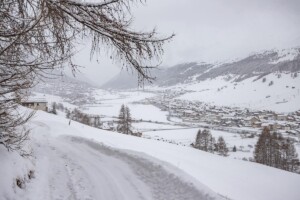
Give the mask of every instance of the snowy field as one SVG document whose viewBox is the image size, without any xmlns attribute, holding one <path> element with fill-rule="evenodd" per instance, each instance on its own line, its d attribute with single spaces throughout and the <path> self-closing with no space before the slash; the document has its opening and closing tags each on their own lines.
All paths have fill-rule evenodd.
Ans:
<svg viewBox="0 0 300 200">
<path fill-rule="evenodd" d="M 36 99 L 34 98 L 41 99 L 45 99 L 48 103 L 48 108 L 51 108 L 52 103 L 59 103 L 63 104 L 64 107 L 73 110 L 71 109 L 77 108 L 77 106 L 67 102 L 61 97 L 59 96 L 47 94 L 37 93 L 39 92 L 33 92 L 30 97 L 31 98 Z"/>
<path fill-rule="evenodd" d="M 73 121 L 69 127 L 69 121 L 62 116 L 58 116 L 39 111 L 34 119 L 30 122 L 32 143 L 34 151 L 34 160 L 35 178 L 28 180 L 24 189 L 16 187 L 0 187 L 0 194 L 9 199 L 125 199 L 170 199 L 165 196 L 172 194 L 171 199 L 211 199 L 222 199 L 218 194 L 230 199 L 257 200 L 280 200 L 284 199 L 297 200 L 299 196 L 300 175 L 253 163 L 227 158 L 204 152 L 188 147 L 177 145 L 100 130 Z M 26 170 L 18 159 L 7 162 L 8 157 L 1 153 L 1 163 L 9 163 L 6 165 L 0 164 L 2 168 L 6 166 L 13 169 L 1 171 L 0 176 L 12 177 L 11 173 L 17 170 L 20 177 Z M 196 133 L 192 130 L 186 133 L 192 135 Z M 14 184 L 6 179 L 5 183 Z M 178 140 L 183 136 L 177 135 Z M 27 169 L 32 169 L 29 164 Z"/>
<path fill-rule="evenodd" d="M 225 77 L 219 77 L 211 80 L 207 80 L 194 84 L 187 84 L 178 86 L 177 89 L 191 90 L 195 92 L 190 92 L 178 97 L 179 99 L 190 100 L 195 100 L 212 104 L 213 105 L 237 107 L 243 107 L 261 110 L 271 110 L 279 112 L 291 112 L 300 109 L 300 77 L 292 78 L 290 74 L 282 74 L 279 79 L 276 74 L 270 74 L 265 76 L 266 80 L 264 83 L 261 79 L 254 81 L 257 77 L 250 78 L 240 82 L 225 81 Z M 273 81 L 273 85 L 269 85 L 271 81 Z M 176 87 L 172 88 L 176 90 Z"/>
<path fill-rule="evenodd" d="M 139 101 L 144 99 L 147 98 L 153 97 L 155 94 L 151 93 L 147 93 L 142 91 L 135 91 L 137 90 L 124 92 L 118 91 L 110 91 L 98 89 L 92 92 L 94 93 L 90 94 L 97 99 L 105 102 L 107 101 L 112 104 L 117 103 L 122 103 L 126 104 L 135 101 Z"/>
<path fill-rule="evenodd" d="M 140 119 L 148 121 L 156 122 L 168 122 L 167 117 L 167 112 L 162 111 L 158 108 L 152 105 L 135 104 L 134 102 L 138 102 L 147 98 L 155 96 L 155 94 L 151 93 L 132 91 L 134 92 L 118 92 L 118 96 L 114 92 L 110 93 L 103 90 L 96 90 L 94 96 L 97 99 L 102 103 L 95 105 L 87 105 L 80 107 L 85 113 L 118 117 L 120 109 L 122 104 L 126 104 L 129 108 L 133 119 L 140 120 Z"/>
<path fill-rule="evenodd" d="M 254 149 L 257 139 L 257 137 L 253 138 L 244 138 L 240 137 L 243 135 L 236 133 L 232 133 L 220 131 L 212 130 L 210 130 L 212 135 L 216 140 L 221 136 L 225 139 L 228 149 L 232 149 L 235 145 L 237 149 L 237 152 L 234 152 L 230 151 L 229 153 L 229 157 L 240 159 L 246 158 L 249 159 L 249 157 L 253 157 L 253 153 Z M 189 146 L 193 143 L 194 143 L 198 129 L 192 128 L 194 129 L 189 129 L 167 130 L 147 132 L 144 132 L 143 135 L 144 137 L 167 142 L 172 142 L 172 143 L 181 145 L 185 146 Z"/>
<path fill-rule="evenodd" d="M 160 130 L 169 130 L 178 129 L 182 129 L 185 127 L 179 126 L 178 126 L 170 124 L 164 124 L 154 123 L 144 122 L 141 122 L 137 123 L 133 123 L 132 126 L 133 126 L 135 130 L 145 133 L 146 132 Z"/>
<path fill-rule="evenodd" d="M 126 199 L 130 200 L 145 199 L 197 199 L 266 200 L 299 199 L 300 193 L 298 187 L 300 183 L 300 175 L 242 160 L 252 158 L 257 137 L 251 138 L 242 138 L 242 134 L 211 130 L 213 137 L 223 136 L 230 150 L 233 146 L 237 146 L 237 152 L 230 151 L 228 157 L 223 157 L 192 148 L 190 144 L 194 142 L 198 128 L 189 128 L 185 126 L 175 125 L 180 119 L 168 121 L 167 117 L 168 113 L 152 105 L 138 104 L 136 102 L 155 96 L 155 93 L 137 92 L 119 92 L 96 90 L 92 94 L 99 103 L 92 105 L 86 105 L 78 107 L 85 113 L 107 116 L 101 120 L 114 120 L 118 116 L 121 105 L 126 104 L 130 109 L 132 118 L 142 122 L 132 124 L 134 129 L 143 133 L 143 138 L 139 138 L 93 128 L 73 121 L 69 127 L 69 120 L 65 119 L 64 114 L 59 111 L 57 116 L 39 111 L 30 123 L 31 133 L 31 144 L 34 153 L 33 162 L 26 161 L 15 153 L 12 160 L 9 155 L 4 149 L 0 149 L 0 158 L 5 164 L 0 165 L 8 174 L 0 173 L 0 177 L 5 176 L 0 183 L 0 194 L 6 199 L 106 199 Z M 216 88 L 204 91 L 205 85 L 191 85 L 184 89 L 192 89 L 196 92 L 186 94 L 178 98 L 193 100 L 196 99 L 201 101 L 223 105 L 230 101 L 225 92 L 227 88 L 222 86 L 227 81 L 218 80 L 219 84 Z M 60 97 L 35 93 L 35 97 L 47 99 L 49 103 L 54 102 L 61 103 L 66 107 L 72 109 L 78 106 L 67 103 Z M 15 182 L 15 178 L 24 178 L 27 186 L 19 190 Z M 34 170 L 35 178 L 29 180 L 26 173 L 30 170 Z M 241 90 L 250 90 L 241 84 L 235 88 L 241 87 Z M 257 89 L 262 84 L 261 80 L 253 83 L 254 87 L 259 82 Z M 300 153 L 300 144 L 295 144 L 296 149 Z M 244 105 L 245 98 L 241 98 L 240 105 Z M 210 95 L 214 95 L 214 101 L 210 102 Z M 224 87 L 216 94 L 215 90 Z M 223 101 L 217 100 L 224 97 Z M 256 102 L 258 106 L 262 102 Z M 289 88 L 293 91 L 298 90 Z"/>
</svg>

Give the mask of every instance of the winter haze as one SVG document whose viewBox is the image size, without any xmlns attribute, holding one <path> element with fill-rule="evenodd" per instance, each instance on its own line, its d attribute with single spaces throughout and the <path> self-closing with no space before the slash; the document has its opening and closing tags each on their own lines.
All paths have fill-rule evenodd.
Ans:
<svg viewBox="0 0 300 200">
<path fill-rule="evenodd" d="M 0 8 L 0 200 L 300 200 L 300 36 L 300 0 L 146 0 L 62 0 L 1 0 Z"/>
<path fill-rule="evenodd" d="M 142 5 L 135 5 L 133 13 L 133 25 L 139 30 L 151 30 L 154 26 L 162 35 L 177 34 L 172 42 L 167 45 L 161 66 L 170 66 L 186 62 L 202 61 L 207 62 L 227 61 L 233 59 L 245 57 L 254 52 L 259 52 L 276 48 L 280 49 L 298 46 L 300 45 L 300 2 L 296 0 L 228 0 L 224 1 L 216 0 L 179 0 L 175 2 L 171 0 L 151 0 Z M 104 83 L 120 72 L 121 66 L 117 63 L 112 63 L 107 54 L 103 51 L 100 58 L 90 60 L 89 45 L 83 45 L 78 48 L 79 52 L 75 57 L 77 63 L 85 67 L 81 72 L 91 80 L 99 85 Z"/>
</svg>

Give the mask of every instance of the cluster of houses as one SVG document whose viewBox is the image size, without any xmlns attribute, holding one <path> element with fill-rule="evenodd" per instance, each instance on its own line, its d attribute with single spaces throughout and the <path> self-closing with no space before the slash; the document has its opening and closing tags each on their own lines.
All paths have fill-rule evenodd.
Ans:
<svg viewBox="0 0 300 200">
<path fill-rule="evenodd" d="M 175 98 L 185 93 L 187 91 L 177 91 L 167 90 L 165 91 L 160 91 L 157 96 L 146 99 L 135 103 L 144 104 L 152 104 L 169 113 L 168 117 L 172 122 L 172 118 L 178 118 L 187 123 L 196 124 L 202 123 L 217 127 L 229 127 L 250 128 L 259 130 L 267 127 L 272 131 L 285 132 L 296 135 L 300 135 L 300 110 L 289 114 L 283 114 L 265 110 L 261 111 L 255 111 L 244 108 L 220 106 L 210 105 L 202 102 L 177 99 Z M 26 101 L 22 102 L 22 105 L 33 109 L 48 111 L 47 101 L 44 99 L 29 99 Z M 108 130 L 116 130 L 116 124 L 114 121 L 100 122 L 100 118 L 91 116 L 91 121 L 97 121 L 97 127 Z"/>
<path fill-rule="evenodd" d="M 181 92 L 165 91 L 163 95 L 159 95 L 155 97 L 144 100 L 142 103 L 152 104 L 158 107 L 164 111 L 169 111 L 169 118 L 172 119 L 172 117 L 180 118 L 183 122 L 196 123 L 203 123 L 215 126 L 222 127 L 234 127 L 260 129 L 267 127 L 272 131 L 281 132 L 279 131 L 287 132 L 294 135 L 299 134 L 300 136 L 300 110 L 292 113 L 286 114 L 277 113 L 273 111 L 269 111 L 265 110 L 261 111 L 255 111 L 244 108 L 237 108 L 231 107 L 210 105 L 202 102 L 183 100 L 174 98 Z"/>
</svg>

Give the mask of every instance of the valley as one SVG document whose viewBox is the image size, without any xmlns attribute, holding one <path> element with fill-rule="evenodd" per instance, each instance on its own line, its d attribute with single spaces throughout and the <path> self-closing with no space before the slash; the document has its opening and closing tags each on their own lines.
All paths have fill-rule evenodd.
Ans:
<svg viewBox="0 0 300 200">
<path fill-rule="evenodd" d="M 142 88 L 100 88 L 67 76 L 41 82 L 32 89 L 28 99 L 46 103 L 47 113 L 39 110 L 26 127 L 31 130 L 29 145 L 34 156 L 31 162 L 15 155 L 14 161 L 19 164 L 25 162 L 24 169 L 13 167 L 14 172 L 7 176 L 7 181 L 13 180 L 13 173 L 24 177 L 24 172 L 34 168 L 36 179 L 28 180 L 25 175 L 24 182 L 27 186 L 25 199 L 37 198 L 86 199 L 109 198 L 109 199 L 132 198 L 136 199 L 153 197 L 154 199 L 166 197 L 167 193 L 179 189 L 178 193 L 174 194 L 173 199 L 180 199 L 184 196 L 190 196 L 193 200 L 201 196 L 205 199 L 261 199 L 280 200 L 287 196 L 291 199 L 297 199 L 299 193 L 297 185 L 300 179 L 298 174 L 255 163 L 254 156 L 255 148 L 263 129 L 267 128 L 273 133 L 278 133 L 284 138 L 289 138 L 298 154 L 300 154 L 300 100 L 299 88 L 300 78 L 299 71 L 271 71 L 253 74 L 243 78 L 236 74 L 223 74 L 219 76 L 197 79 L 204 74 L 196 74 L 198 68 L 192 65 L 174 68 L 174 74 L 169 76 L 171 85 L 164 85 L 159 81 L 151 85 L 146 85 Z M 205 152 L 196 148 L 198 131 L 208 130 L 215 146 L 222 136 L 227 149 L 223 156 L 216 150 Z M 123 104 L 130 112 L 130 134 L 126 135 L 119 132 L 120 118 L 120 111 Z M 111 187 L 106 188 L 107 193 L 100 193 L 93 188 L 100 185 L 104 187 L 105 183 L 94 178 L 92 174 L 97 174 L 98 179 L 107 179 Z M 46 168 L 50 169 L 51 177 L 67 172 L 61 182 L 45 175 Z M 168 179 L 174 182 L 162 190 L 152 184 L 159 182 L 163 187 Z M 7 160 L 3 157 L 6 169 L 14 165 L 12 160 Z M 126 190 L 120 189 L 114 178 L 128 186 Z M 23 190 L 15 188 L 16 195 L 24 196 Z M 36 194 L 32 190 L 42 185 L 41 192 Z M 185 81 L 171 77 L 177 73 L 176 77 L 185 76 Z M 182 74 L 193 70 L 190 78 Z M 203 73 L 216 69 L 207 67 Z M 49 159 L 55 160 L 59 165 L 53 165 Z M 161 175 L 150 174 L 151 169 Z M 258 184 L 255 180 L 258 176 L 262 178 Z M 121 171 L 115 167 L 117 165 L 123 166 Z M 93 163 L 106 166 L 98 168 Z M 4 187 L 4 193 L 12 190 Z M 124 175 L 131 177 L 129 181 Z M 62 188 L 55 187 L 62 184 Z M 283 188 L 285 192 L 278 190 Z"/>
<path fill-rule="evenodd" d="M 229 149 L 229 156 L 233 158 L 247 160 L 252 160 L 254 148 L 259 135 L 264 127 L 268 127 L 271 131 L 281 133 L 284 137 L 294 138 L 296 148 L 300 154 L 300 145 L 299 141 L 300 129 L 300 105 L 296 103 L 300 96 L 297 92 L 298 88 L 292 89 L 293 85 L 300 85 L 300 78 L 292 78 L 290 74 L 283 74 L 280 79 L 274 74 L 270 74 L 264 78 L 276 80 L 274 87 L 266 86 L 262 79 L 253 82 L 257 77 L 247 79 L 237 84 L 220 78 L 209 80 L 195 84 L 182 84 L 177 86 L 161 88 L 149 87 L 137 90 L 133 89 L 121 90 L 108 90 L 89 88 L 90 92 L 84 93 L 85 99 L 91 99 L 85 103 L 75 104 L 71 101 L 68 101 L 69 97 L 58 97 L 54 95 L 36 93 L 36 97 L 43 97 L 49 100 L 49 105 L 53 102 L 60 103 L 71 110 L 77 108 L 92 117 L 95 116 L 100 116 L 100 124 L 98 128 L 112 131 L 116 131 L 119 112 L 122 104 L 126 104 L 130 108 L 134 131 L 141 133 L 143 137 L 183 146 L 189 146 L 194 142 L 196 135 L 198 129 L 209 129 L 216 138 L 220 136 L 224 137 Z M 272 96 L 277 96 L 277 100 L 283 98 L 280 86 L 286 89 L 289 102 L 280 104 L 268 102 L 270 110 L 266 109 L 258 109 L 258 103 L 248 104 L 239 102 L 250 100 L 252 95 L 263 105 L 267 101 L 271 99 L 264 96 L 255 95 L 254 89 L 259 93 L 263 90 Z M 277 112 L 283 108 L 294 109 L 289 112 Z M 231 105 L 254 105 L 249 107 L 234 107 Z M 224 97 L 226 90 L 231 95 Z M 238 148 L 236 152 L 231 151 L 234 147 Z M 284 84 L 289 84 L 291 88 L 286 88 Z M 251 85 L 253 91 L 246 90 Z M 68 90 L 68 86 L 64 86 L 64 90 Z M 229 87 L 236 87 L 237 89 L 227 88 Z M 223 88 L 221 92 L 217 88 Z M 224 102 L 222 106 L 220 99 Z M 230 101 L 230 105 L 225 104 Z M 238 98 L 241 94 L 242 98 Z M 287 106 L 291 104 L 295 106 Z"/>
<path fill-rule="evenodd" d="M 0 6 L 0 200 L 300 200 L 300 192 L 300 1 L 291 0 L 239 1 L 233 0 L 221 1 L 117 0 L 2 0 Z"/>
</svg>

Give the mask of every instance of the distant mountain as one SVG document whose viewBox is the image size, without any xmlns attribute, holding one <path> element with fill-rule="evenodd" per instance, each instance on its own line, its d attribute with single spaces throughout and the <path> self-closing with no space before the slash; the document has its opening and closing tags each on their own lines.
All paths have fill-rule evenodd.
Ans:
<svg viewBox="0 0 300 200">
<path fill-rule="evenodd" d="M 245 58 L 230 62 L 213 64 L 205 63 L 199 63 L 193 62 L 180 64 L 169 68 L 156 69 L 151 72 L 152 76 L 156 77 L 156 80 L 153 84 L 157 86 L 170 86 L 187 83 L 197 82 L 222 76 L 228 76 L 229 79 L 233 79 L 237 82 L 256 76 L 262 77 L 273 72 L 289 72 L 291 73 L 300 71 L 300 48 L 292 48 L 290 49 L 265 51 L 261 53 L 255 53 Z M 102 88 L 109 89 L 125 89 L 137 87 L 137 79 L 135 74 L 130 75 L 126 72 L 122 72 L 122 73 L 103 85 Z"/>
<path fill-rule="evenodd" d="M 94 102 L 94 100 L 89 93 L 90 93 L 95 90 L 95 86 L 91 84 L 78 79 L 76 77 L 72 77 L 64 74 L 64 75 L 61 74 L 57 71 L 53 72 L 50 73 L 53 74 L 49 77 L 39 81 L 36 85 L 32 90 L 34 92 L 38 92 L 44 94 L 48 94 L 62 97 L 65 100 L 69 102 L 74 104 L 79 105 L 90 102 Z"/>
<path fill-rule="evenodd" d="M 101 86 L 101 88 L 106 89 L 123 89 L 134 88 L 138 87 L 138 78 L 137 74 L 133 73 L 130 74 L 128 71 L 122 70 L 121 72 L 106 83 L 105 84 Z"/>
</svg>

